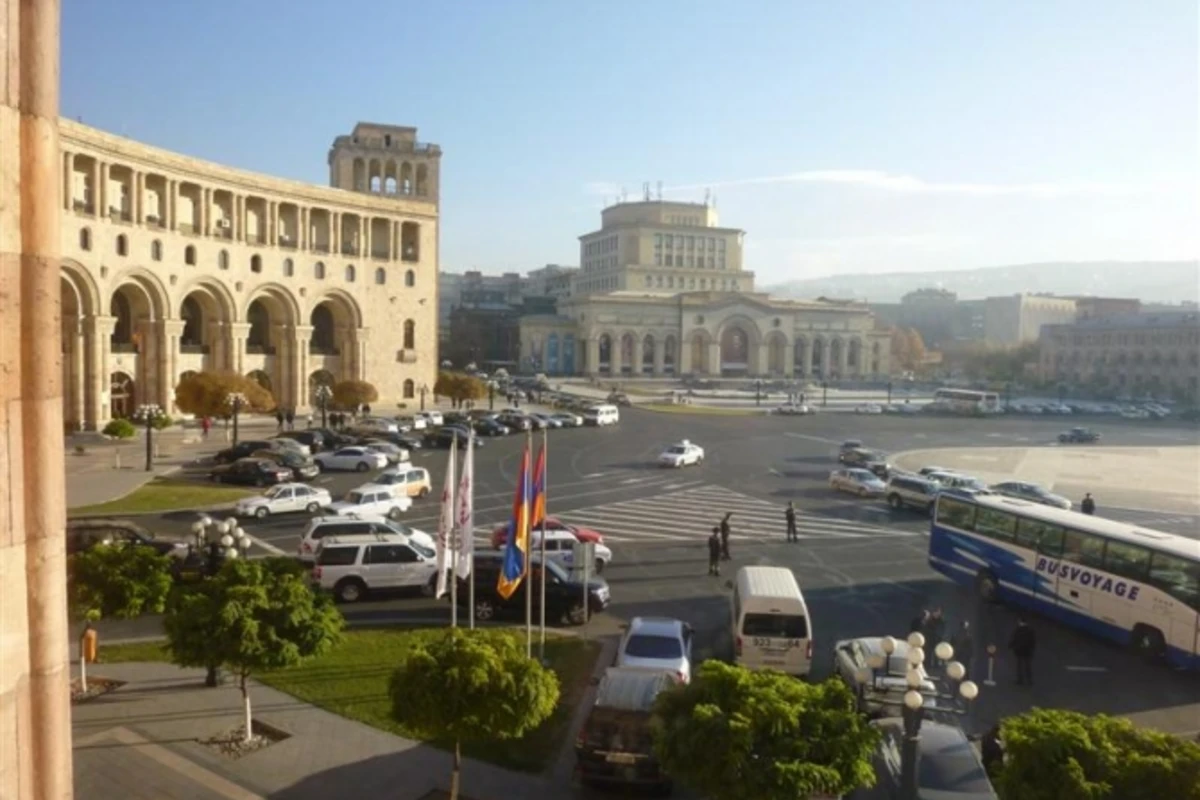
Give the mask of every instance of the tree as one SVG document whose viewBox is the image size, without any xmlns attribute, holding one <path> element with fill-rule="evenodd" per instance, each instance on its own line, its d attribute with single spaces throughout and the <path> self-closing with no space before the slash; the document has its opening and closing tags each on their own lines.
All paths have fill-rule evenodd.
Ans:
<svg viewBox="0 0 1200 800">
<path fill-rule="evenodd" d="M 224 667 L 237 676 L 244 706 L 246 740 L 252 737 L 252 712 L 247 680 L 254 672 L 289 667 L 326 652 L 338 642 L 345 622 L 328 595 L 314 591 L 303 568 L 291 558 L 275 558 L 256 560 L 237 559 L 228 561 L 215 576 L 173 596 L 164 625 L 173 662 L 181 666 Z"/>
<path fill-rule="evenodd" d="M 753 671 L 711 660 L 702 664 L 690 684 L 681 684 L 661 693 L 656 701 L 653 723 L 655 752 L 666 773 L 711 800 L 794 800 L 819 794 L 840 795 L 875 782 L 871 759 L 880 735 L 857 711 L 854 695 L 844 683 L 835 679 L 812 685 L 775 671 Z"/>
<path fill-rule="evenodd" d="M 170 558 L 147 546 L 112 544 L 101 544 L 71 556 L 69 563 L 69 594 L 72 611 L 77 617 L 91 620 L 103 618 L 129 619 L 147 613 L 163 613 L 172 587 Z"/>
<path fill-rule="evenodd" d="M 346 380 L 336 383 L 332 388 L 333 402 L 337 407 L 350 410 L 359 408 L 364 405 L 368 405 L 377 401 L 379 396 L 376 387 L 367 381 L 357 380 Z"/>
<path fill-rule="evenodd" d="M 121 440 L 132 438 L 137 435 L 137 429 L 128 419 L 112 419 L 105 427 L 102 432 L 105 436 L 116 439 Z"/>
<path fill-rule="evenodd" d="M 994 782 L 1004 800 L 1161 800 L 1200 800 L 1200 745 L 1157 731 L 1135 727 L 1129 720 L 1103 715 L 1088 716 L 1071 710 L 1038 709 L 1006 719 L 1001 726 L 1005 757 Z"/>
<path fill-rule="evenodd" d="M 275 407 L 273 395 L 252 379 L 233 372 L 199 372 L 183 378 L 175 389 L 175 403 L 181 411 L 201 417 L 225 417 L 230 415 L 231 408 L 227 400 L 232 393 L 239 393 L 246 398 L 241 411 L 265 412 Z"/>
<path fill-rule="evenodd" d="M 450 627 L 427 641 L 416 643 L 409 649 L 391 677 L 390 690 L 394 719 L 412 732 L 425 738 L 454 741 L 450 799 L 458 799 L 462 741 L 517 738 L 539 726 L 552 714 L 560 697 L 557 676 L 534 659 L 527 658 L 512 636 L 493 631 L 469 631 Z"/>
<path fill-rule="evenodd" d="M 906 331 L 907 349 L 911 365 L 908 368 L 912 370 L 916 370 L 920 369 L 926 356 L 927 349 L 920 333 L 914 329 L 910 328 Z"/>
<path fill-rule="evenodd" d="M 445 371 L 440 372 L 433 388 L 433 394 L 449 398 L 453 398 L 458 390 L 460 376 L 456 373 Z"/>
</svg>

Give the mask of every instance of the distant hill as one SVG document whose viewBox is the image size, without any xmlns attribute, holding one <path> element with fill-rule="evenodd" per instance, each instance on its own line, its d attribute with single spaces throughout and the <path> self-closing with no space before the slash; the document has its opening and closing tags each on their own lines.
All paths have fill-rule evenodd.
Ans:
<svg viewBox="0 0 1200 800">
<path fill-rule="evenodd" d="M 896 303 L 906 292 L 935 286 L 955 292 L 964 300 L 1025 292 L 1138 298 L 1145 302 L 1174 303 L 1200 300 L 1200 261 L 1150 261 L 1146 262 L 1054 262 L 990 267 L 956 271 L 842 275 L 792 281 L 764 288 L 770 293 L 782 297 L 809 298 L 823 296 L 864 300 L 876 303 Z"/>
</svg>

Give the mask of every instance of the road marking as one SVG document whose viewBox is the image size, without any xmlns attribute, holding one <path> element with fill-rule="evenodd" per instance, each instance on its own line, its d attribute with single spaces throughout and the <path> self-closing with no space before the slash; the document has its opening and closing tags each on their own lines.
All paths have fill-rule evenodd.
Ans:
<svg viewBox="0 0 1200 800">
<path fill-rule="evenodd" d="M 785 435 L 794 438 L 802 439 L 824 443 L 831 444 L 841 444 L 840 441 L 827 438 L 808 435 L 791 432 L 785 432 Z"/>
<path fill-rule="evenodd" d="M 1088 666 L 1078 666 L 1070 665 L 1065 667 L 1069 671 L 1078 672 L 1101 673 L 1110 671 L 1106 667 Z"/>
<path fill-rule="evenodd" d="M 693 485 L 688 482 L 681 483 L 674 483 L 665 485 L 660 488 L 665 491 L 674 490 L 682 488 L 691 485 Z"/>
<path fill-rule="evenodd" d="M 252 543 L 274 555 L 284 555 L 286 551 L 272 544 L 252 535 L 247 532 L 245 535 Z"/>
<path fill-rule="evenodd" d="M 607 473 L 600 472 L 598 473 L 594 473 L 582 476 L 585 479 L 594 479 L 604 477 Z"/>
<path fill-rule="evenodd" d="M 619 482 L 623 485 L 626 485 L 639 482 L 642 480 L 639 478 L 631 478 Z M 667 487 L 662 487 L 665 488 Z"/>
<path fill-rule="evenodd" d="M 783 477 L 782 473 L 778 470 L 774 468 L 769 468 L 768 472 L 773 475 L 779 477 Z"/>
</svg>

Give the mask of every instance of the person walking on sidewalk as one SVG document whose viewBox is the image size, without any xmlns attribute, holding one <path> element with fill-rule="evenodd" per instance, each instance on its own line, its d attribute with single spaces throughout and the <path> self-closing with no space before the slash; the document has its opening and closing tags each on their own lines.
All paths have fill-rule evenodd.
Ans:
<svg viewBox="0 0 1200 800">
<path fill-rule="evenodd" d="M 211 421 L 209 417 L 203 416 L 200 421 L 200 425 L 203 439 L 207 439 L 211 426 Z"/>
<path fill-rule="evenodd" d="M 283 412 L 281 409 L 277 409 L 275 416 L 277 423 L 277 430 L 282 431 L 284 427 L 285 417 Z"/>
<path fill-rule="evenodd" d="M 968 677 L 971 673 L 974 655 L 974 641 L 969 621 L 963 620 L 960 627 L 952 636 L 950 642 L 954 650 L 955 659 L 966 668 Z"/>
<path fill-rule="evenodd" d="M 729 522 L 733 512 L 727 512 L 721 521 L 719 526 L 721 550 L 721 556 L 723 560 L 732 560 L 729 549 L 730 527 Z"/>
<path fill-rule="evenodd" d="M 1009 648 L 1016 658 L 1017 670 L 1017 685 L 1032 686 L 1032 660 L 1036 647 L 1036 637 L 1034 631 L 1023 618 L 1019 618 L 1017 626 L 1010 637 Z"/>
<path fill-rule="evenodd" d="M 286 425 L 288 431 L 294 431 L 295 414 L 294 410 L 288 409 L 285 415 Z"/>
<path fill-rule="evenodd" d="M 799 542 L 796 523 L 796 512 L 792 501 L 789 501 L 785 510 L 785 517 L 787 528 L 787 542 Z"/>
<path fill-rule="evenodd" d="M 1095 502 L 1090 493 L 1086 493 L 1081 503 L 1080 508 L 1082 513 L 1088 515 L 1094 515 L 1095 509 Z"/>
<path fill-rule="evenodd" d="M 720 563 L 722 552 L 722 547 L 719 527 L 714 527 L 707 543 L 708 547 L 709 562 L 708 567 L 708 575 L 713 576 L 720 576 Z"/>
</svg>

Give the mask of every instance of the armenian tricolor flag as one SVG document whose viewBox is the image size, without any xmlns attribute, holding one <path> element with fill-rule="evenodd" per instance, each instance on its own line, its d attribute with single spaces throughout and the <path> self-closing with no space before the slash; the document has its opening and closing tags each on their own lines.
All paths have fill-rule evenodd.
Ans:
<svg viewBox="0 0 1200 800">
<path fill-rule="evenodd" d="M 503 562 L 496 589 L 502 598 L 507 599 L 514 594 L 528 570 L 529 560 L 529 539 L 532 505 L 532 482 L 530 470 L 530 448 L 527 444 L 522 454 L 512 515 L 509 524 Z"/>
<path fill-rule="evenodd" d="M 538 455 L 533 472 L 533 479 L 531 496 L 530 530 L 535 530 L 544 523 L 546 515 L 546 449 L 544 443 Z"/>
</svg>

